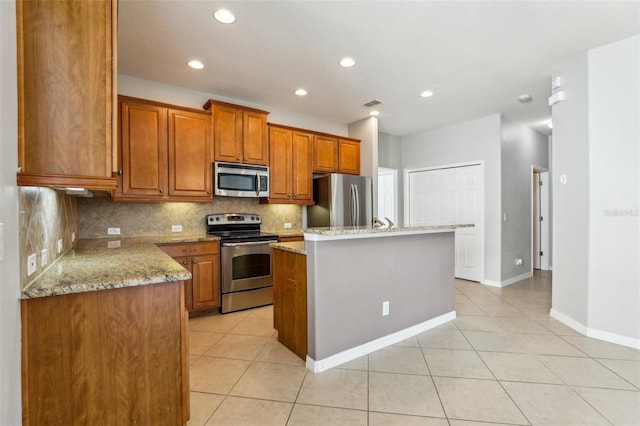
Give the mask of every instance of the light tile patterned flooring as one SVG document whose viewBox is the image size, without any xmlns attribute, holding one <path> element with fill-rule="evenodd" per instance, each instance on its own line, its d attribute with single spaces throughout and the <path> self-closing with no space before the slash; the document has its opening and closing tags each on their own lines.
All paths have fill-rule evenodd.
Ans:
<svg viewBox="0 0 640 426">
<path fill-rule="evenodd" d="M 278 343 L 276 331 L 272 327 L 272 307 L 267 307 L 225 315 L 212 315 L 191 319 L 189 334 L 191 373 L 191 425 L 389 425 L 460 426 L 504 424 L 523 425 L 640 425 L 640 351 L 585 337 L 549 317 L 551 293 L 550 273 L 536 271 L 534 278 L 500 289 L 460 280 L 456 280 L 456 320 L 412 338 L 322 373 L 315 374 L 305 369 L 304 362 Z"/>
</svg>

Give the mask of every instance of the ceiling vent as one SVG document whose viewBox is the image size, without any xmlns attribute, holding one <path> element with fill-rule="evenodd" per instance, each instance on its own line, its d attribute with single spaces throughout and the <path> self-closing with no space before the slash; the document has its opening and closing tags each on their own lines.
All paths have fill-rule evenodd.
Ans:
<svg viewBox="0 0 640 426">
<path fill-rule="evenodd" d="M 364 106 L 370 108 L 378 105 L 382 103 L 382 101 L 375 99 L 373 100 L 368 102 L 364 104 Z"/>
</svg>

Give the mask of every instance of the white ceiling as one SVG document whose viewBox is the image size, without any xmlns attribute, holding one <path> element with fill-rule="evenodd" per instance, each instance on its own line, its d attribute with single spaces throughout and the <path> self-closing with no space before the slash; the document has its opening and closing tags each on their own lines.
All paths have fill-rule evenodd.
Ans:
<svg viewBox="0 0 640 426">
<path fill-rule="evenodd" d="M 119 73 L 215 94 L 220 96 L 297 112 L 345 124 L 367 117 L 370 110 L 362 105 L 375 98 L 384 101 L 379 107 L 379 131 L 399 136 L 496 113 L 500 113 L 548 134 L 550 75 L 561 70 L 579 53 L 640 33 L 640 1 L 238 1 L 120 0 L 118 62 Z M 212 18 L 212 11 L 225 6 L 236 15 L 237 21 L 230 25 L 220 24 Z M 195 57 L 207 65 L 203 71 L 188 69 L 186 61 Z M 352 56 L 357 64 L 348 70 L 339 66 L 338 61 L 344 56 Z M 517 102 L 517 97 L 524 93 L 531 93 L 534 100 L 525 104 Z M 310 93 L 305 97 L 294 96 L 293 91 L 302 86 Z M 435 90 L 435 96 L 425 99 L 418 95 L 425 89 Z"/>
</svg>

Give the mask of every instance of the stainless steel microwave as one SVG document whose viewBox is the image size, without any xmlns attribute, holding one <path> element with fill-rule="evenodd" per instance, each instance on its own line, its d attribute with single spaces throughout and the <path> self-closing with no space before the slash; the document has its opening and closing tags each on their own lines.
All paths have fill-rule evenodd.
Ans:
<svg viewBox="0 0 640 426">
<path fill-rule="evenodd" d="M 214 194 L 218 196 L 243 197 L 269 197 L 269 167 L 265 166 L 251 165 L 232 163 L 214 162 Z"/>
</svg>

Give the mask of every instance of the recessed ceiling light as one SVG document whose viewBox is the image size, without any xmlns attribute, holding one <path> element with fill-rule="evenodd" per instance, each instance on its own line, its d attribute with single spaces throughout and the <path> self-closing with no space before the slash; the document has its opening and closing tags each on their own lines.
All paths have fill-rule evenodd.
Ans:
<svg viewBox="0 0 640 426">
<path fill-rule="evenodd" d="M 549 121 L 547 125 L 548 128 L 551 129 L 553 128 L 553 124 L 552 121 Z"/>
<path fill-rule="evenodd" d="M 349 57 L 344 57 L 346 58 L 341 59 L 339 63 L 342 67 L 348 68 L 354 66 L 355 64 L 355 60 Z"/>
<path fill-rule="evenodd" d="M 198 69 L 199 70 L 204 68 L 204 64 L 198 60 L 191 60 L 187 62 L 188 66 L 194 69 Z"/>
<path fill-rule="evenodd" d="M 301 88 L 298 88 L 294 93 L 299 96 L 306 96 L 308 93 L 305 89 Z"/>
<path fill-rule="evenodd" d="M 213 15 L 216 20 L 222 23 L 226 24 L 230 24 L 234 22 L 236 18 L 235 17 L 232 12 L 226 9 L 219 9 L 215 11 Z"/>
<path fill-rule="evenodd" d="M 430 90 L 425 90 L 419 95 L 424 98 L 430 97 L 434 95 L 434 92 Z"/>
<path fill-rule="evenodd" d="M 373 110 L 369 112 L 369 115 L 372 116 L 377 116 L 379 115 L 379 111 L 375 110 Z"/>
<path fill-rule="evenodd" d="M 530 102 L 532 99 L 532 95 L 527 93 L 525 94 L 523 94 L 518 97 L 518 101 L 522 103 Z"/>
</svg>

